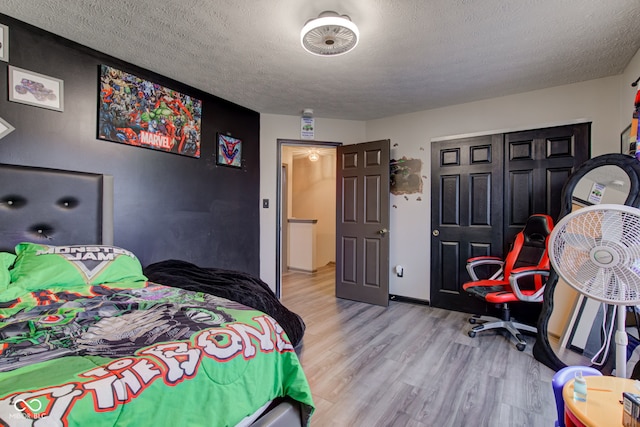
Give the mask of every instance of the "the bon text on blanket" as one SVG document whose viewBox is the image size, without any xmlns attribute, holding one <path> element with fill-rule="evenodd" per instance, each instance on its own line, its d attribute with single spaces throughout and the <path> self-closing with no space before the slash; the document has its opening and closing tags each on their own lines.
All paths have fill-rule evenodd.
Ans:
<svg viewBox="0 0 640 427">
<path fill-rule="evenodd" d="M 82 397 L 88 392 L 93 396 L 95 409 L 99 411 L 110 411 L 138 396 L 147 387 L 156 380 L 162 378 L 165 384 L 172 386 L 195 376 L 203 357 L 208 357 L 220 362 L 227 362 L 241 355 L 246 360 L 253 358 L 260 351 L 266 353 L 276 351 L 280 353 L 293 352 L 294 348 L 285 336 L 285 332 L 277 322 L 266 314 L 252 318 L 260 325 L 260 329 L 243 323 L 232 323 L 221 327 L 209 328 L 194 334 L 193 341 L 180 341 L 169 343 L 160 343 L 138 350 L 135 357 L 125 357 L 117 359 L 110 363 L 80 374 L 79 377 L 91 379 L 85 382 L 80 381 L 27 392 L 21 392 L 11 395 L 0 401 L 0 413 L 8 414 L 15 410 L 18 418 L 40 419 L 45 417 L 62 422 L 75 400 Z M 35 399 L 44 399 L 44 404 L 37 406 L 44 408 L 43 412 L 35 413 L 27 403 Z M 5 420 L 11 425 L 11 419 Z"/>
</svg>

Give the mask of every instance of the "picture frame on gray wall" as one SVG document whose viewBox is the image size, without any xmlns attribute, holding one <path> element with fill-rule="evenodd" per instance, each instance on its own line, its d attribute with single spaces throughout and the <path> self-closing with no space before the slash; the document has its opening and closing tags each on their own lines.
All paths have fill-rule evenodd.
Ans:
<svg viewBox="0 0 640 427">
<path fill-rule="evenodd" d="M 9 101 L 64 112 L 63 80 L 31 71 L 9 65 Z"/>
<path fill-rule="evenodd" d="M 238 168 L 242 168 L 242 140 L 222 133 L 217 133 L 217 139 L 216 162 L 218 165 Z"/>
<path fill-rule="evenodd" d="M 1 117 L 0 118 L 0 139 L 4 138 L 7 135 L 12 132 L 12 131 L 16 129 L 9 123 Z"/>
<path fill-rule="evenodd" d="M 97 138 L 104 140 L 196 158 L 201 157 L 202 100 L 139 76 L 101 63 L 99 80 L 98 127 Z"/>
<path fill-rule="evenodd" d="M 8 25 L 0 24 L 0 61 L 9 62 L 9 29 Z"/>
</svg>

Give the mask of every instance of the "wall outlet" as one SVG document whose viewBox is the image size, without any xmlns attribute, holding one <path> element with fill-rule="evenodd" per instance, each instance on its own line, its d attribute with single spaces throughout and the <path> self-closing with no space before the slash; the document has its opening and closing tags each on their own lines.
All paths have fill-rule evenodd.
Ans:
<svg viewBox="0 0 640 427">
<path fill-rule="evenodd" d="M 397 265 L 395 268 L 395 270 L 397 277 L 403 277 L 404 269 L 404 267 L 400 265 Z"/>
</svg>

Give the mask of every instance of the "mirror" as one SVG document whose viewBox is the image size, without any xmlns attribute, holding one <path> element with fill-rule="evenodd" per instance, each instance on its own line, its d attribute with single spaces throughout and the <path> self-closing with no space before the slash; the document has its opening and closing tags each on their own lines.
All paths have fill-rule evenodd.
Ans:
<svg viewBox="0 0 640 427">
<path fill-rule="evenodd" d="M 613 307 L 604 305 L 599 302 L 581 295 L 561 279 L 552 268 L 545 290 L 543 304 L 537 327 L 537 339 L 533 349 L 533 354 L 535 358 L 556 371 L 567 365 L 579 365 L 592 366 L 610 375 L 616 361 L 611 356 L 616 343 L 612 343 L 605 351 L 606 334 L 602 330 L 615 329 Z M 640 206 L 640 163 L 633 157 L 622 154 L 606 154 L 586 161 L 569 177 L 562 190 L 562 206 L 558 220 L 574 210 L 588 205 L 609 203 L 630 205 L 636 207 Z"/>
</svg>

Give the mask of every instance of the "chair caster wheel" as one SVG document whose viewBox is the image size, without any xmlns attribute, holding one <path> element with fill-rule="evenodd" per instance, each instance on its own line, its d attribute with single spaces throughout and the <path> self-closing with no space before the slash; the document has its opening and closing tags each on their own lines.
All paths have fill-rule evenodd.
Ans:
<svg viewBox="0 0 640 427">
<path fill-rule="evenodd" d="M 472 338 L 474 338 L 476 335 L 476 331 L 471 330 L 471 331 L 468 332 L 468 336 Z"/>
<path fill-rule="evenodd" d="M 516 347 L 518 351 L 524 351 L 525 347 L 526 349 L 526 344 L 521 343 L 517 343 L 519 344 L 516 344 Z"/>
</svg>

